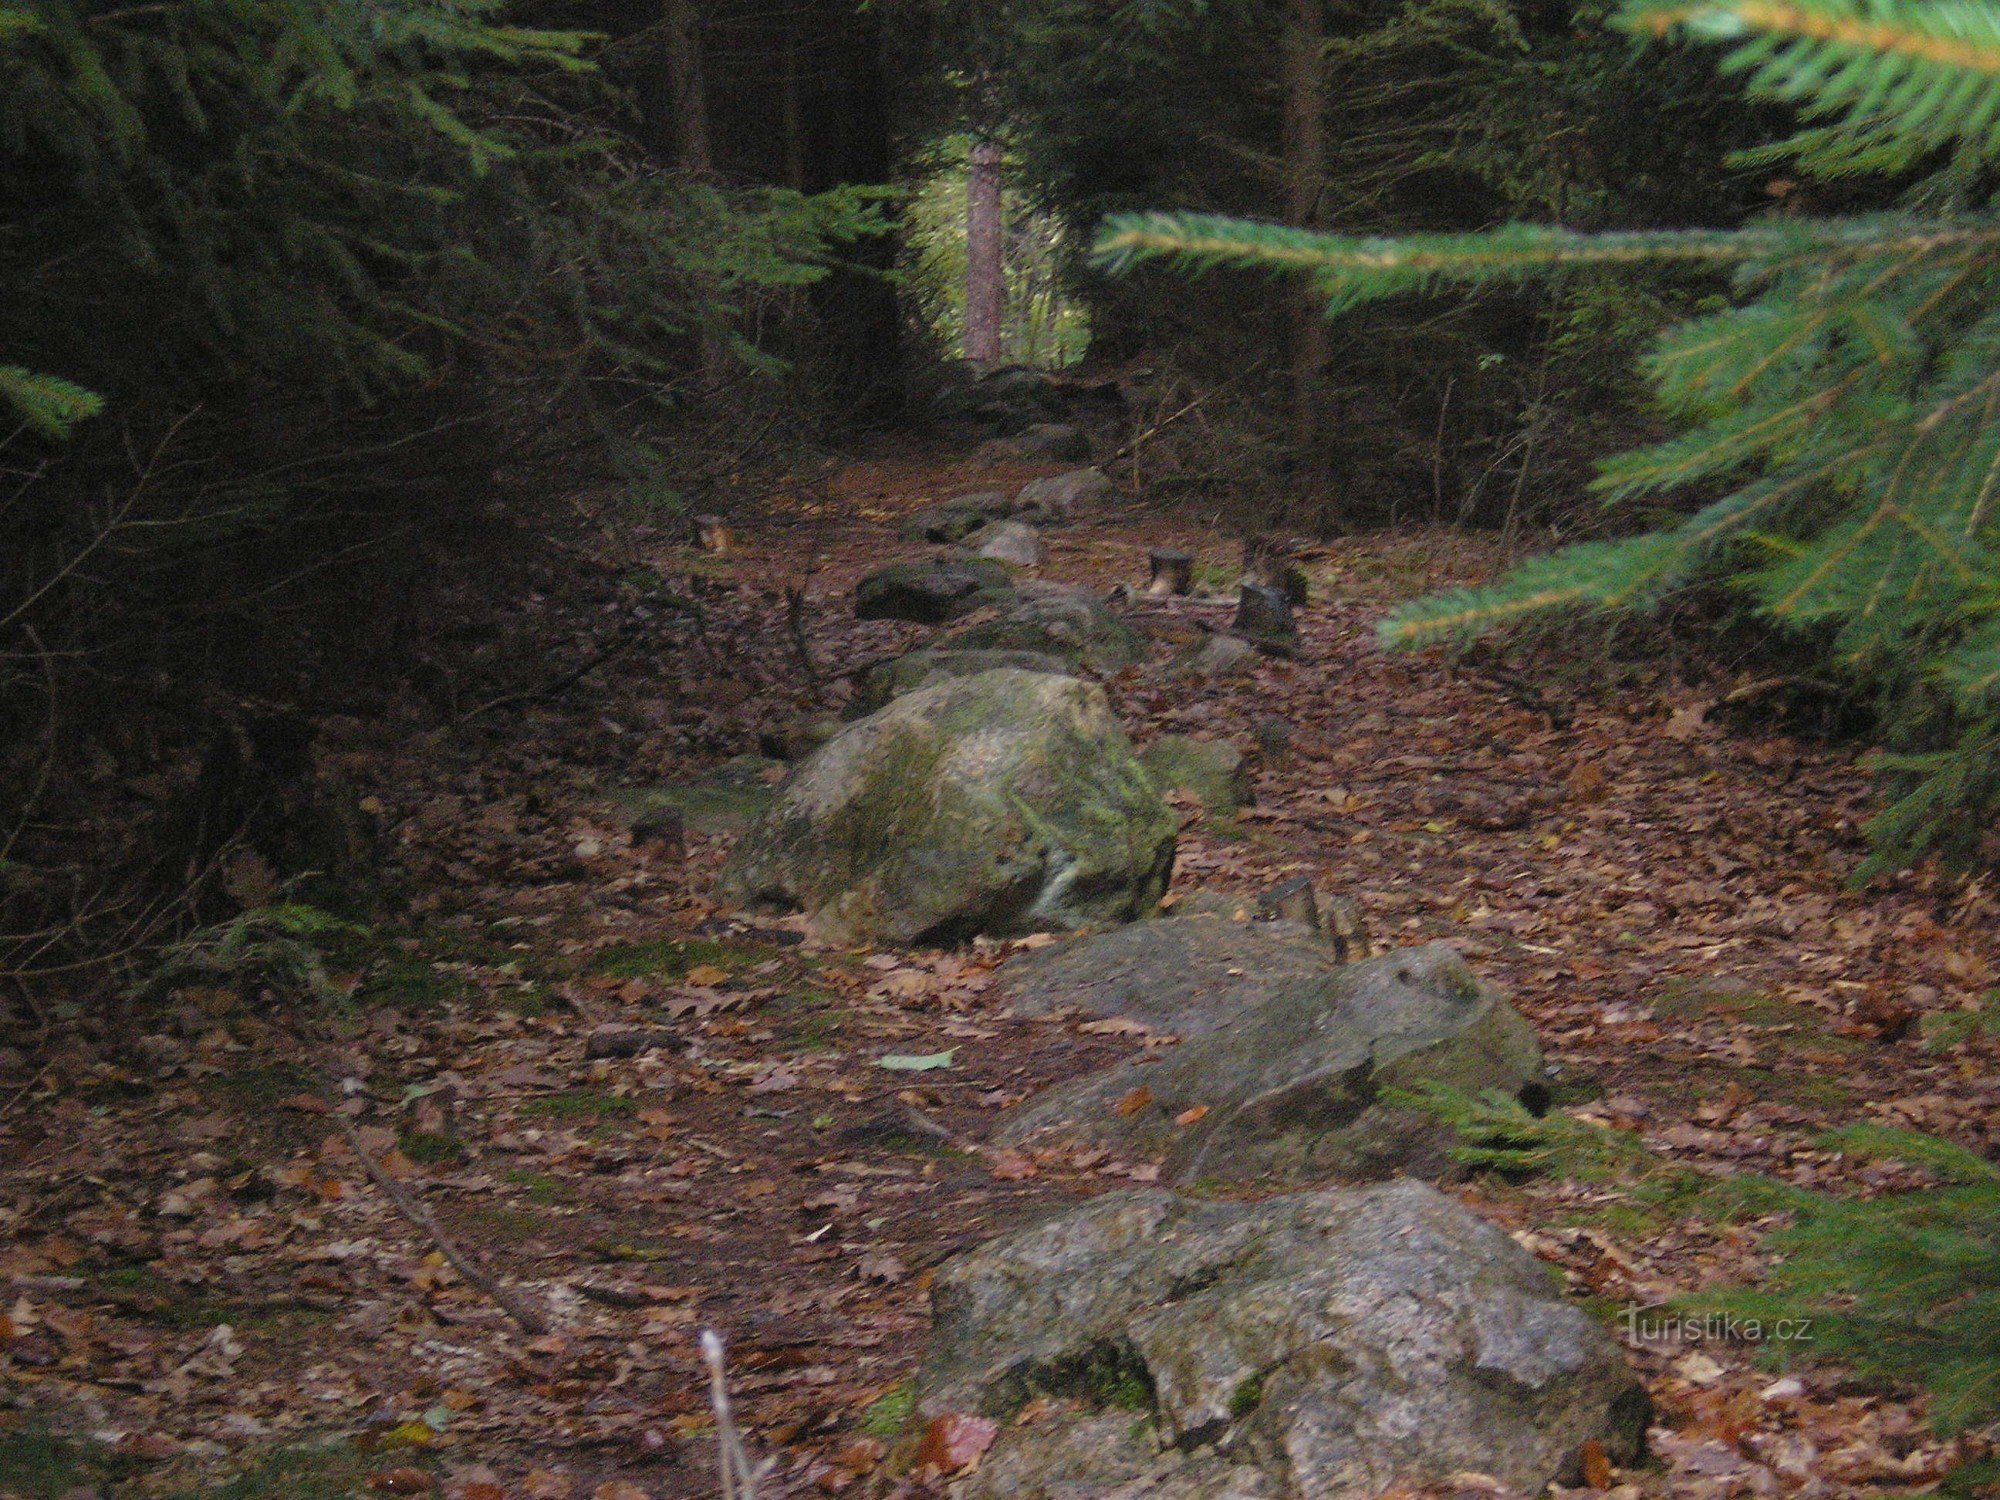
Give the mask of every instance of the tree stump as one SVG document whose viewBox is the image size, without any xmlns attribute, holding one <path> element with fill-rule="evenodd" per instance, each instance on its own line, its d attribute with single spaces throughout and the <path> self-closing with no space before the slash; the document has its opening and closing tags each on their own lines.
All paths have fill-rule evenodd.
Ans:
<svg viewBox="0 0 2000 1500">
<path fill-rule="evenodd" d="M 1330 898 L 1322 924 L 1322 934 L 1335 950 L 1338 961 L 1344 964 L 1357 962 L 1372 956 L 1374 950 L 1361 910 L 1352 899 L 1343 897 Z"/>
<path fill-rule="evenodd" d="M 1301 606 L 1308 602 L 1309 590 L 1307 576 L 1293 559 L 1293 544 L 1281 539 L 1258 534 L 1245 538 L 1243 558 L 1243 580 L 1282 590 L 1292 605 Z"/>
<path fill-rule="evenodd" d="M 1239 603 L 1233 626 L 1234 632 L 1260 643 L 1288 642 L 1296 636 L 1290 599 L 1282 588 L 1247 582 L 1240 586 Z"/>
<path fill-rule="evenodd" d="M 1184 596 L 1190 593 L 1192 588 L 1194 559 L 1190 553 L 1175 549 L 1159 549 L 1149 553 L 1150 577 L 1146 592 L 1153 597 Z"/>
</svg>

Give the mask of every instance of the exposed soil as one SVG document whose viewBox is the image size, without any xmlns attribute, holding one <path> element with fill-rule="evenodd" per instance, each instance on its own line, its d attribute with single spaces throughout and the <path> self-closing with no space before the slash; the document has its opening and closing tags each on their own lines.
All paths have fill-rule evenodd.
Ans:
<svg viewBox="0 0 2000 1500">
<path fill-rule="evenodd" d="M 1013 484 L 1049 469 L 977 470 L 931 453 L 903 450 L 743 503 L 733 550 L 714 557 L 627 527 L 608 533 L 588 590 L 522 591 L 501 635 L 474 648 L 441 640 L 432 665 L 450 691 L 403 694 L 405 711 L 329 723 L 330 760 L 364 798 L 409 917 L 397 930 L 337 939 L 334 980 L 355 993 L 333 1016 L 223 980 L 122 1009 L 101 1002 L 19 1038 L 24 1078 L 0 1094 L 0 1272 L 12 1278 L 0 1358 L 14 1407 L 117 1436 L 130 1474 L 163 1488 L 309 1434 L 364 1432 L 377 1489 L 411 1493 L 448 1480 L 466 1500 L 716 1494 L 699 1330 L 723 1333 L 749 1447 L 776 1460 L 772 1495 L 890 1486 L 864 1418 L 881 1427 L 924 1347 L 928 1269 L 956 1250 L 1036 1213 L 1156 1175 L 1151 1164 L 1088 1154 L 1021 1159 L 969 1150 L 1026 1094 L 1139 1046 L 1061 1018 L 1009 1019 L 993 978 L 1008 944 L 941 952 L 821 951 L 792 924 L 715 912 L 705 896 L 730 832 L 634 844 L 607 793 L 690 775 L 842 696 L 842 675 L 929 632 L 850 618 L 845 596 L 866 568 L 936 550 L 895 540 L 898 517 L 963 490 Z M 1375 649 L 1373 624 L 1392 600 L 1490 571 L 1495 559 L 1464 539 L 1430 534 L 1336 542 L 1310 556 L 1300 655 L 1200 689 L 1139 670 L 1107 684 L 1135 740 L 1174 730 L 1259 746 L 1258 805 L 1230 823 L 1188 807 L 1174 889 L 1255 890 L 1298 873 L 1359 902 L 1379 942 L 1452 941 L 1536 1023 L 1565 1101 L 1705 1170 L 1867 1186 L 1895 1179 L 1815 1145 L 1827 1125 L 1874 1118 L 2000 1149 L 2000 1084 L 1991 1053 L 1925 1051 L 1920 1023 L 2000 985 L 2000 922 L 1984 888 L 1919 877 L 1860 895 L 1845 889 L 1869 795 L 1852 746 L 1816 745 L 1724 713 L 1729 682 L 1683 685 L 1640 667 L 1578 675 L 1553 650 L 1514 677 Z M 1868 1390 L 1820 1367 L 1781 1387 L 1740 1344 L 1637 1350 L 1661 1407 L 1663 1466 L 1606 1482 L 1683 1495 L 1922 1488 L 1960 1453 L 1928 1436 L 1907 1393 Z M 1601 1187 L 1541 1181 L 1462 1190 L 1608 1308 L 1755 1272 L 1755 1240 L 1740 1228 L 1658 1221 Z M 1178 544 L 1224 576 L 1239 546 L 1190 514 L 1166 521 L 1136 506 L 1052 531 L 1047 577 L 1101 587 L 1143 580 L 1147 548 Z M 528 1334 L 453 1271 L 361 1168 L 355 1139 L 550 1326 Z M 1227 622 L 1227 603 L 1134 604 L 1168 640 Z M 624 1021 L 658 1027 L 670 1044 L 626 1059 L 585 1057 L 591 1033 Z M 879 1058 L 949 1052 L 948 1068 L 892 1073 Z"/>
</svg>

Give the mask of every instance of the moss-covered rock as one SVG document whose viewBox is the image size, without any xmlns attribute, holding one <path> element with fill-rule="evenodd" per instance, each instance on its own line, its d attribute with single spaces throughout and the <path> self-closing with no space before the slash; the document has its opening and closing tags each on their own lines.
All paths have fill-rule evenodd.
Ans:
<svg viewBox="0 0 2000 1500">
<path fill-rule="evenodd" d="M 1139 757 L 1163 789 L 1186 792 L 1214 812 L 1233 813 L 1254 803 L 1254 789 L 1243 754 L 1226 741 L 1200 740 L 1181 735 L 1167 735 L 1155 741 Z"/>
<path fill-rule="evenodd" d="M 1148 639 L 1086 589 L 1051 583 L 1031 582 L 1022 584 L 1014 597 L 1003 603 L 994 619 L 961 626 L 936 642 L 943 649 L 1029 651 L 1057 657 L 1071 666 L 1109 674 L 1145 661 L 1150 651 Z"/>
<path fill-rule="evenodd" d="M 921 649 L 870 668 L 860 683 L 859 703 L 864 712 L 871 712 L 900 697 L 943 678 L 976 676 L 986 672 L 1008 669 L 1057 675 L 1069 675 L 1069 663 L 1055 656 L 1030 651 Z"/>
<path fill-rule="evenodd" d="M 900 533 L 907 540 L 955 544 L 992 521 L 1008 516 L 1012 508 L 1012 496 L 998 490 L 969 493 L 913 513 L 901 524 Z"/>
<path fill-rule="evenodd" d="M 1335 968 L 1327 975 L 1268 988 L 1245 984 L 1242 1009 L 1159 1057 L 1127 1063 L 1052 1088 L 1022 1105 L 995 1136 L 1006 1145 L 1027 1145 L 1044 1136 L 1094 1145 L 1137 1156 L 1164 1155 L 1167 1179 L 1307 1183 L 1448 1172 L 1451 1131 L 1430 1114 L 1382 1102 L 1392 1092 L 1435 1082 L 1475 1093 L 1492 1088 L 1516 1094 L 1542 1083 L 1542 1055 L 1532 1027 L 1505 1000 L 1480 983 L 1451 947 L 1434 943 Z"/>
<path fill-rule="evenodd" d="M 1650 1403 L 1608 1329 L 1562 1299 L 1545 1266 L 1458 1202 L 1418 1182 L 1398 1182 L 1239 1203 L 1205 1202 L 1155 1190 L 1108 1194 L 965 1252 L 939 1268 L 932 1287 L 935 1339 L 917 1380 L 915 1424 L 948 1412 L 977 1412 L 1002 1421 L 998 1439 L 964 1490 L 967 1500 L 1057 1500 L 1061 1497 L 1143 1495 L 1150 1500 L 1371 1500 L 1402 1483 L 1443 1484 L 1466 1471 L 1494 1476 L 1509 1493 L 1540 1495 L 1552 1481 L 1577 1484 L 1590 1451 L 1623 1463 L 1638 1456 Z M 1033 1423 L 1005 1421 L 1036 1395 L 1052 1398 Z"/>
<path fill-rule="evenodd" d="M 1011 575 L 1005 566 L 989 559 L 890 564 L 863 577 L 855 587 L 855 614 L 858 619 L 890 619 L 935 624 L 966 614 L 986 604 L 1005 601 L 1012 593 Z"/>
<path fill-rule="evenodd" d="M 858 722 L 800 766 L 730 859 L 718 888 L 728 900 L 806 910 L 819 934 L 836 941 L 952 941 L 978 934 L 1009 934 L 1114 924 L 1151 913 L 1165 889 L 1174 851 L 1176 822 L 1112 716 L 1102 690 L 1074 679 L 1012 669 L 934 682 Z"/>
</svg>

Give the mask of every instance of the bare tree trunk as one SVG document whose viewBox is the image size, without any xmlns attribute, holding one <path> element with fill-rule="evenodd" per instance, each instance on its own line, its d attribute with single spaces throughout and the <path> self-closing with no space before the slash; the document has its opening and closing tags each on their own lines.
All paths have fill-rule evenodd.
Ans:
<svg viewBox="0 0 2000 1500">
<path fill-rule="evenodd" d="M 700 37 L 701 19 L 695 0 L 665 0 L 664 28 L 672 90 L 677 165 L 691 174 L 706 177 L 713 174 L 714 166 Z"/>
<path fill-rule="evenodd" d="M 1288 223 L 1307 227 L 1317 222 L 1327 167 L 1326 116 L 1327 94 L 1325 51 L 1327 39 L 1323 0 L 1287 0 L 1281 43 L 1284 128 L 1285 217 Z M 1317 452 L 1322 446 L 1325 371 L 1328 360 L 1328 340 L 1323 301 L 1309 286 L 1301 290 L 1291 310 L 1290 354 L 1294 440 L 1303 455 Z"/>
<path fill-rule="evenodd" d="M 784 35 L 782 63 L 782 119 L 784 139 L 785 184 L 796 191 L 805 191 L 804 132 L 796 32 L 789 24 Z"/>
<path fill-rule="evenodd" d="M 708 181 L 714 177 L 714 161 L 702 56 L 701 17 L 695 0 L 665 0 L 664 27 L 673 103 L 676 162 L 689 176 Z M 705 325 L 699 339 L 699 359 L 703 391 L 713 393 L 725 380 L 731 366 L 727 349 L 712 324 Z"/>
<path fill-rule="evenodd" d="M 1002 223 L 1001 147 L 985 141 L 974 144 L 969 161 L 967 213 L 967 267 L 965 333 L 965 356 L 974 363 L 997 364 L 1001 357 L 1001 334 L 1004 282 Z"/>
</svg>

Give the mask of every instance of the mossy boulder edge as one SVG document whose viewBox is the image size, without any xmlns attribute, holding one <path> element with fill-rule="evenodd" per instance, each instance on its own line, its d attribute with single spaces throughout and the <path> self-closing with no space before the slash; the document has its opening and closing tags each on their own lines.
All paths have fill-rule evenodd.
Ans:
<svg viewBox="0 0 2000 1500">
<path fill-rule="evenodd" d="M 1165 890 L 1174 854 L 1177 822 L 1110 711 L 1102 688 L 1070 678 L 1015 669 L 933 682 L 857 722 L 799 766 L 730 857 L 717 893 L 742 904 L 805 910 L 816 933 L 830 941 L 951 942 L 971 937 L 1110 926 L 1151 914 Z"/>
</svg>

